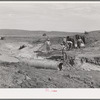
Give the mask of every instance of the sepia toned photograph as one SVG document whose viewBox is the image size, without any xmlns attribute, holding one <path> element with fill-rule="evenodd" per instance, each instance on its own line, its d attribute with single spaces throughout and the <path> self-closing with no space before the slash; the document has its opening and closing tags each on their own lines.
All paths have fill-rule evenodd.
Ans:
<svg viewBox="0 0 100 100">
<path fill-rule="evenodd" d="M 46 88 L 48 92 L 48 88 L 100 88 L 100 3 L 82 2 L 5 2 L 0 2 L 0 88 Z M 52 91 L 56 93 L 56 90 Z"/>
</svg>

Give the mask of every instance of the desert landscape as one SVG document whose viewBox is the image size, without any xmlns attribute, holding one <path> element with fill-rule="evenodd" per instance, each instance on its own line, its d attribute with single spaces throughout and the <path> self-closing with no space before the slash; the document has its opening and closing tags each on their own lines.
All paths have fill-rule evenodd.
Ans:
<svg viewBox="0 0 100 100">
<path fill-rule="evenodd" d="M 93 31 L 81 33 L 77 32 L 72 32 L 42 31 L 29 31 L 25 30 L 9 29 L 0 29 L 0 38 L 1 36 L 0 43 L 0 88 L 99 88 L 100 86 L 100 35 L 100 31 Z M 62 59 L 61 46 L 60 44 L 62 43 L 64 37 L 70 36 L 73 37 L 76 35 L 85 36 L 86 43 L 84 48 L 78 48 L 76 49 L 74 48 L 70 50 L 66 51 L 66 56 L 65 60 Z M 49 36 L 51 43 L 51 49 L 50 54 L 46 53 L 45 41 Z M 60 72 L 59 67 L 62 62 L 63 64 L 62 69 Z"/>
<path fill-rule="evenodd" d="M 64 88 L 62 89 L 69 88 L 100 88 L 100 9 L 100 3 L 94 2 L 96 3 L 84 2 L 55 2 L 45 2 L 27 2 L 29 1 L 23 2 L 18 1 L 14 2 L 0 2 L 0 88 L 43 88 L 47 89 L 48 88 Z M 32 93 L 33 95 L 33 90 Z"/>
</svg>

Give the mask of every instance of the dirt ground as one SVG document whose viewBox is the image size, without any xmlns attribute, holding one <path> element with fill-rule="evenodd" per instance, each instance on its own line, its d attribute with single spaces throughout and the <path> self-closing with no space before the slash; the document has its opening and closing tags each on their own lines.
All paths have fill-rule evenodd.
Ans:
<svg viewBox="0 0 100 100">
<path fill-rule="evenodd" d="M 44 67 L 41 67 L 43 68 L 33 66 L 25 62 L 24 61 L 32 59 L 42 59 L 44 57 L 48 57 L 52 55 L 61 55 L 60 49 L 60 45 L 58 44 L 52 46 L 53 50 L 53 52 L 49 55 L 41 54 L 43 55 L 39 54 L 38 55 L 41 58 L 37 58 L 37 54 L 35 51 L 40 50 L 39 48 L 43 45 L 42 43 L 38 44 L 31 44 L 26 41 L 26 42 L 7 41 L 3 40 L 4 41 L 0 41 L 0 88 L 99 88 L 100 86 L 100 70 L 99 65 L 95 65 L 90 63 L 84 63 L 80 66 L 72 65 L 74 66 L 72 66 L 67 63 L 65 63 L 63 69 L 60 71 L 56 69 L 48 69 Z M 93 51 L 94 46 L 93 48 L 90 47 L 80 51 L 80 50 L 75 51 L 73 50 L 70 52 L 77 52 L 79 55 L 80 53 L 81 52 L 88 52 Z M 44 51 L 45 49 L 46 48 L 42 49 Z M 96 49 L 97 51 L 100 49 Z M 24 45 L 25 47 L 22 46 Z M 23 49 L 18 49 L 21 48 Z M 94 51 L 95 53 L 95 50 Z"/>
<path fill-rule="evenodd" d="M 34 68 L 34 66 L 30 66 L 24 63 L 1 63 L 0 66 L 0 87 L 3 88 L 99 88 L 100 86 L 100 72 L 98 71 L 88 71 L 78 68 L 65 66 L 67 67 L 62 70 L 62 71 L 47 69 L 42 69 Z"/>
</svg>

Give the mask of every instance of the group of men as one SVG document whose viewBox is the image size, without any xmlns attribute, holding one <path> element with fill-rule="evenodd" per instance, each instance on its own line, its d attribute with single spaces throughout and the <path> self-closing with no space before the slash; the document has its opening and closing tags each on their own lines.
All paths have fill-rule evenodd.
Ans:
<svg viewBox="0 0 100 100">
<path fill-rule="evenodd" d="M 63 49 L 70 50 L 76 48 L 74 49 L 79 48 L 85 47 L 85 42 L 86 44 L 85 39 L 85 37 L 83 36 L 77 35 L 76 34 L 74 38 L 73 38 L 69 36 L 68 36 L 65 38 L 64 38 L 62 43 L 61 44 L 63 48 Z"/>
<path fill-rule="evenodd" d="M 63 42 L 61 43 L 62 49 L 62 53 L 65 51 L 70 51 L 68 50 L 75 49 L 85 47 L 86 42 L 85 41 L 85 37 L 84 36 L 76 35 L 74 37 L 68 36 L 64 38 L 63 37 Z M 45 43 L 46 45 L 46 50 L 49 54 L 51 48 L 49 47 L 51 47 L 51 43 L 49 37 Z"/>
<path fill-rule="evenodd" d="M 76 35 L 74 37 L 66 36 L 68 37 L 64 38 L 62 44 L 61 42 L 62 50 L 63 59 L 65 59 L 65 55 L 66 55 L 65 51 L 68 51 L 74 49 L 81 48 L 85 47 L 86 41 L 85 42 L 85 37 L 84 36 Z"/>
</svg>

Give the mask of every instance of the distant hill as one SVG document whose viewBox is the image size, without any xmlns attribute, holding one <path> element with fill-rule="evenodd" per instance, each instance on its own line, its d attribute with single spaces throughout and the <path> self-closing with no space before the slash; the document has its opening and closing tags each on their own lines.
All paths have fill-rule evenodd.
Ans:
<svg viewBox="0 0 100 100">
<path fill-rule="evenodd" d="M 12 29 L 0 29 L 0 36 L 11 37 L 39 37 L 43 36 L 44 32 L 47 36 L 52 37 L 64 37 L 77 34 L 81 34 L 82 33 L 76 32 L 64 32 L 60 31 L 62 32 L 58 31 L 32 31 L 26 30 Z M 92 31 L 88 32 L 89 34 L 88 33 L 88 38 L 93 38 L 97 40 L 100 40 L 100 30 L 95 30 L 97 31 Z"/>
<path fill-rule="evenodd" d="M 100 41 L 100 30 L 92 31 L 88 32 L 88 34 L 86 34 L 79 32 L 67 32 L 53 31 L 32 31 L 26 30 L 12 29 L 0 29 L 0 36 L 2 36 L 6 37 L 7 42 L 8 40 L 11 41 L 27 41 L 31 42 L 30 41 L 33 43 L 34 41 L 36 44 L 36 40 L 39 44 L 39 42 L 42 42 L 46 39 L 44 38 L 43 37 L 44 32 L 46 35 L 50 37 L 54 37 L 51 41 L 56 44 L 57 43 L 61 43 L 62 39 L 63 38 L 59 38 L 62 37 L 71 36 L 76 35 L 76 34 L 85 36 L 86 41 L 87 45 L 89 45 L 94 42 L 98 40 Z"/>
<path fill-rule="evenodd" d="M 10 29 L 0 29 L 0 36 L 13 37 L 29 37 L 42 36 L 45 32 L 47 36 L 54 37 L 61 37 L 71 35 L 80 34 L 77 32 L 66 32 L 52 31 L 32 31 L 24 30 Z"/>
<path fill-rule="evenodd" d="M 93 31 L 89 32 L 89 36 L 94 38 L 98 40 L 100 40 L 100 30 L 96 30 L 98 31 Z"/>
</svg>

